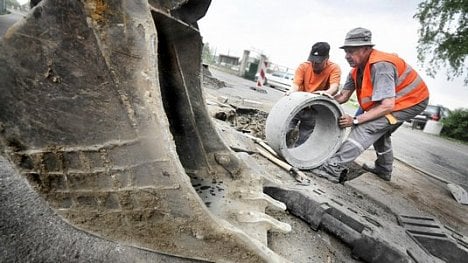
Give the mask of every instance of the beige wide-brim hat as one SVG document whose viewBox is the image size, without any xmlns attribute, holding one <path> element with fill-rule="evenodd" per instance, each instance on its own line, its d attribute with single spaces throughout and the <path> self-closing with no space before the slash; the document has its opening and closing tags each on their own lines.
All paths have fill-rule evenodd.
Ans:
<svg viewBox="0 0 468 263">
<path fill-rule="evenodd" d="M 348 47 L 369 46 L 375 46 L 372 42 L 372 34 L 370 30 L 363 28 L 359 27 L 351 30 L 346 34 L 344 45 L 340 47 L 342 49 Z"/>
</svg>

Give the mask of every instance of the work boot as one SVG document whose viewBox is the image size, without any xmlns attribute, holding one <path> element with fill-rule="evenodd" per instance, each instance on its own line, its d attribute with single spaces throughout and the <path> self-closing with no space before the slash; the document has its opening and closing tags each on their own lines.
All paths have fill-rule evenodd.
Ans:
<svg viewBox="0 0 468 263">
<path fill-rule="evenodd" d="M 363 164 L 362 168 L 367 171 L 372 173 L 376 175 L 380 178 L 386 181 L 390 181 L 391 179 L 391 172 L 385 171 L 378 167 L 365 164 Z"/>
<path fill-rule="evenodd" d="M 311 172 L 320 177 L 326 178 L 328 180 L 334 183 L 342 183 L 346 180 L 345 179 L 347 173 L 347 170 L 345 170 L 339 175 L 341 176 L 337 176 L 327 171 L 327 169 L 322 165 L 316 168 L 312 169 L 311 168 Z"/>
<path fill-rule="evenodd" d="M 347 169 L 345 169 L 340 173 L 339 182 L 339 183 L 344 184 L 345 181 L 349 181 L 348 175 L 349 173 L 349 169 L 345 168 Z"/>
</svg>

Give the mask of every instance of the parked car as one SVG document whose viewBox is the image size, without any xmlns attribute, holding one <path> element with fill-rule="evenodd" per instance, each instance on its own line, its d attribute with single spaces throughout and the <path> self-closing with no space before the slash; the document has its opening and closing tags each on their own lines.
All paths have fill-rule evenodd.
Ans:
<svg viewBox="0 0 468 263">
<path fill-rule="evenodd" d="M 285 91 L 289 90 L 292 84 L 293 78 L 294 78 L 294 74 L 289 72 L 273 72 L 271 73 L 266 73 L 265 76 L 266 79 L 264 85 L 268 85 L 269 86 L 280 90 Z M 259 79 L 258 78 L 258 72 L 255 76 L 255 80 Z"/>
<path fill-rule="evenodd" d="M 450 111 L 446 108 L 442 106 L 438 105 L 428 105 L 424 111 L 416 116 L 411 120 L 412 124 L 412 128 L 417 128 L 424 129 L 425 125 L 428 120 L 439 121 L 444 118 L 448 116 L 449 112 Z"/>
</svg>

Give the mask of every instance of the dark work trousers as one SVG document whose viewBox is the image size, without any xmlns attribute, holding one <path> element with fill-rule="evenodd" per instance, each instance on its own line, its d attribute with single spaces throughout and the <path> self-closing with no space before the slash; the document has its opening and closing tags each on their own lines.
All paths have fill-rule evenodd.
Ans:
<svg viewBox="0 0 468 263">
<path fill-rule="evenodd" d="M 412 107 L 398 111 L 392 112 L 392 114 L 397 120 L 397 124 L 390 124 L 386 118 L 382 117 L 357 125 L 353 126 L 348 137 L 343 143 L 336 153 L 323 164 L 323 168 L 335 176 L 339 176 L 343 170 L 347 169 L 348 165 L 358 157 L 366 149 L 373 145 L 376 152 L 377 158 L 375 164 L 380 170 L 392 173 L 393 159 L 393 153 L 391 143 L 391 134 L 406 121 L 412 118 L 423 111 L 426 107 L 428 103 L 428 99 Z"/>
<path fill-rule="evenodd" d="M 314 129 L 315 125 L 315 118 L 317 111 L 310 107 L 307 107 L 298 112 L 291 121 L 289 125 L 289 129 L 288 133 L 287 138 L 288 143 L 287 144 L 288 148 L 296 147 L 304 143 L 310 136 Z M 295 130 L 297 134 L 292 135 Z"/>
</svg>

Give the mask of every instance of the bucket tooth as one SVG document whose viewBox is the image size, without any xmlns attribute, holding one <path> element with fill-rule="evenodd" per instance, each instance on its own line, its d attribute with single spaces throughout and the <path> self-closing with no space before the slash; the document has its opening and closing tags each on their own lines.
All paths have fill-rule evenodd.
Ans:
<svg viewBox="0 0 468 263">
<path fill-rule="evenodd" d="M 276 200 L 271 197 L 270 196 L 260 192 L 259 192 L 241 190 L 240 189 L 239 194 L 244 200 L 250 200 L 258 202 L 265 202 L 267 207 L 275 210 L 284 211 L 287 209 L 286 205 L 282 202 Z"/>
<path fill-rule="evenodd" d="M 244 223 L 260 223 L 268 225 L 270 230 L 275 231 L 273 232 L 289 233 L 292 229 L 290 225 L 286 223 L 277 220 L 266 214 L 248 211 L 249 212 L 240 212 L 237 217 L 238 221 Z"/>
</svg>

